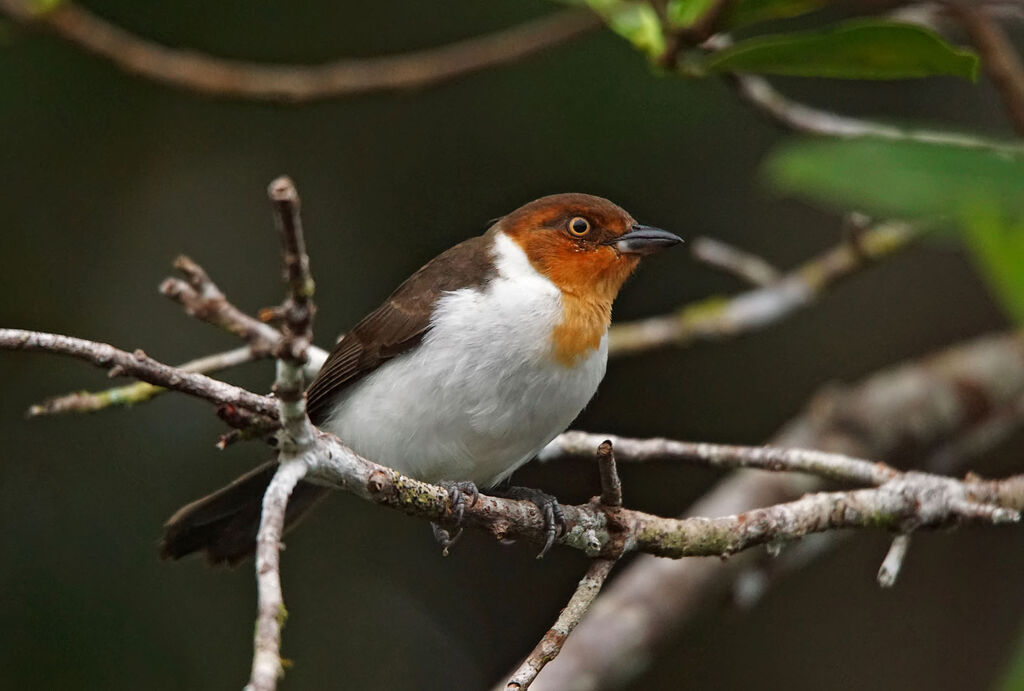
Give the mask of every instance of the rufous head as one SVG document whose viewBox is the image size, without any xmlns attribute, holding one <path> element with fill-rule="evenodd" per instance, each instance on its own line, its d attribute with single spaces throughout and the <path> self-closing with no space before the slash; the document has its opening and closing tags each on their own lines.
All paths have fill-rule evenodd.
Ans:
<svg viewBox="0 0 1024 691">
<path fill-rule="evenodd" d="M 580 193 L 566 193 L 543 197 L 521 207 L 499 220 L 499 227 L 522 248 L 536 270 L 547 277 L 565 293 L 611 301 L 637 265 L 641 257 L 666 249 L 683 241 L 678 236 L 659 229 L 638 224 L 632 216 L 619 206 L 604 198 Z"/>
</svg>

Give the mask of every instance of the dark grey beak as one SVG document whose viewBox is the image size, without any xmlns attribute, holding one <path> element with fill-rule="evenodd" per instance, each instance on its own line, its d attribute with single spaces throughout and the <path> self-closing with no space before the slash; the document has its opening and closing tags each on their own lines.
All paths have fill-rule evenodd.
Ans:
<svg viewBox="0 0 1024 691">
<path fill-rule="evenodd" d="M 683 242 L 681 238 L 676 235 L 657 228 L 640 225 L 635 225 L 630 231 L 606 243 L 613 247 L 622 254 L 649 255 L 669 248 Z"/>
</svg>

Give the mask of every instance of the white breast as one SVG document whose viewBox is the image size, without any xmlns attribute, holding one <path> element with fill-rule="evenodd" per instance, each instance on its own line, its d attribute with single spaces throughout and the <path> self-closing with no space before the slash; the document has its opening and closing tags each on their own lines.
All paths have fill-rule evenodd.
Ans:
<svg viewBox="0 0 1024 691">
<path fill-rule="evenodd" d="M 426 481 L 471 480 L 486 488 L 504 479 L 568 426 L 594 394 L 606 368 L 607 336 L 601 339 L 601 346 L 569 368 L 553 360 L 551 333 L 562 317 L 561 291 L 533 269 L 521 248 L 504 234 L 497 235 L 494 250 L 499 274 L 482 289 L 468 288 L 446 294 L 437 302 L 429 331 L 419 346 L 387 363 L 342 394 L 322 428 L 337 435 L 359 454 Z"/>
</svg>

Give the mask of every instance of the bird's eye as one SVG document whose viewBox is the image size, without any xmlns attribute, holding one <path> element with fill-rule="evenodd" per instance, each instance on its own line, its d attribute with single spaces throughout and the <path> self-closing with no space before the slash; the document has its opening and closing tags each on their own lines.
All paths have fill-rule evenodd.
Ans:
<svg viewBox="0 0 1024 691">
<path fill-rule="evenodd" d="M 569 229 L 572 235 L 579 237 L 585 236 L 590 230 L 591 226 L 589 221 L 581 217 L 573 217 L 569 223 Z"/>
</svg>

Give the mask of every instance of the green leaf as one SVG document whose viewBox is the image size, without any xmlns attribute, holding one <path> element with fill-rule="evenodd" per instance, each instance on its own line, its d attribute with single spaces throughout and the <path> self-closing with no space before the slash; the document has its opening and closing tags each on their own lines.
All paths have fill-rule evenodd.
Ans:
<svg viewBox="0 0 1024 691">
<path fill-rule="evenodd" d="M 838 25 L 821 30 L 772 35 L 747 40 L 711 55 L 706 62 L 706 70 L 721 72 L 737 71 L 796 76 L 856 79 L 899 79 L 941 75 L 951 75 L 975 80 L 979 62 L 973 53 L 953 47 L 934 32 L 915 25 L 873 20 L 862 20 Z"/>
<path fill-rule="evenodd" d="M 725 19 L 725 27 L 732 28 L 770 20 L 797 16 L 811 12 L 821 8 L 827 4 L 827 0 L 741 0 L 732 6 Z"/>
<path fill-rule="evenodd" d="M 624 0 L 586 0 L 589 7 L 599 15 L 611 29 L 628 40 L 634 46 L 652 58 L 660 56 L 665 51 L 665 41 L 659 16 L 648 2 L 631 2 Z"/>
<path fill-rule="evenodd" d="M 996 199 L 1007 213 L 1024 214 L 1024 153 L 1014 153 L 1007 149 L 997 150 L 957 147 L 944 145 L 860 138 L 847 140 L 800 139 L 783 146 L 770 154 L 762 167 L 766 177 L 778 190 L 841 209 L 855 208 L 872 214 L 905 217 L 935 217 L 958 218 L 967 208 Z"/>
<path fill-rule="evenodd" d="M 963 214 L 961 220 L 965 238 L 980 271 L 991 289 L 1011 318 L 1018 323 L 1024 323 L 1024 219 L 1007 217 L 995 203 L 976 205 Z"/>
</svg>

